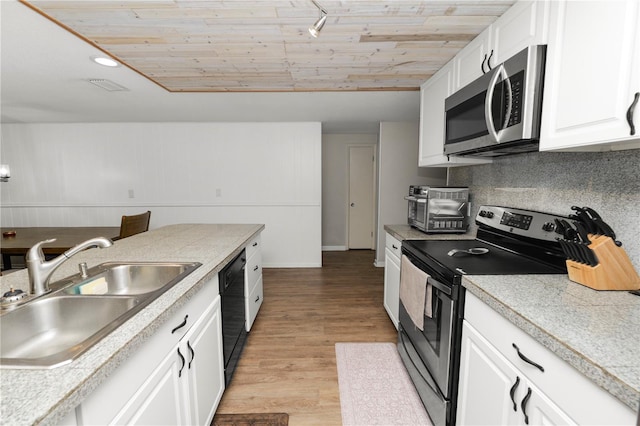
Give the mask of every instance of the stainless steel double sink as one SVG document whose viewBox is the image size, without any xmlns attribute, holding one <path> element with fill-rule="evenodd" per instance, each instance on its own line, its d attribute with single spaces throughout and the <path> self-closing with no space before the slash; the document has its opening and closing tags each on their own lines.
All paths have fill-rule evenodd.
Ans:
<svg viewBox="0 0 640 426">
<path fill-rule="evenodd" d="M 90 348 L 200 266 L 200 263 L 166 263 L 132 262 L 122 263 L 111 262 L 101 264 L 88 270 L 87 277 L 83 278 L 78 274 L 51 284 L 52 292 L 29 301 L 0 314 L 0 368 L 51 368 L 67 364 Z"/>
</svg>

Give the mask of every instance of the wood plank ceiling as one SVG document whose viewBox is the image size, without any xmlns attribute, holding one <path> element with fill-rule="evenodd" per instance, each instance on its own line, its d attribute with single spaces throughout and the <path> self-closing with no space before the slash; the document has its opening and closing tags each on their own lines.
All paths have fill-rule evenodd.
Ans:
<svg viewBox="0 0 640 426">
<path fill-rule="evenodd" d="M 217 92 L 414 90 L 513 4 L 515 0 L 456 1 L 364 0 L 324 0 L 318 2 L 328 13 L 327 21 L 318 38 L 313 38 L 307 30 L 321 15 L 311 0 L 261 0 L 85 1 L 20 0 L 25 4 L 93 44 L 119 61 L 171 92 Z"/>
</svg>

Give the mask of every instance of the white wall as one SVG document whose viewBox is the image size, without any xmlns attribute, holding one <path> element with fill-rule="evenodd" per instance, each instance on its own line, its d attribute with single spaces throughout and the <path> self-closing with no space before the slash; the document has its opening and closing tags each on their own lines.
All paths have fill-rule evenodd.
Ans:
<svg viewBox="0 0 640 426">
<path fill-rule="evenodd" d="M 348 218 L 349 169 L 348 158 L 350 145 L 377 144 L 378 140 L 378 134 L 323 134 L 322 139 L 322 246 L 324 250 L 348 250 L 347 218 Z"/>
<path fill-rule="evenodd" d="M 151 210 L 151 228 L 177 223 L 263 223 L 267 226 L 263 234 L 263 264 L 268 267 L 321 266 L 321 123 L 103 123 L 77 124 L 2 124 L 1 162 L 11 165 L 12 178 L 1 186 L 1 226 L 80 226 L 84 225 L 119 226 L 121 215 Z"/>
<path fill-rule="evenodd" d="M 446 168 L 419 168 L 417 163 L 419 144 L 419 122 L 380 122 L 379 163 L 379 180 L 378 217 L 376 265 L 384 266 L 385 231 L 383 225 L 407 223 L 407 201 L 403 199 L 408 193 L 409 185 L 415 184 L 436 185 L 446 185 Z"/>
</svg>

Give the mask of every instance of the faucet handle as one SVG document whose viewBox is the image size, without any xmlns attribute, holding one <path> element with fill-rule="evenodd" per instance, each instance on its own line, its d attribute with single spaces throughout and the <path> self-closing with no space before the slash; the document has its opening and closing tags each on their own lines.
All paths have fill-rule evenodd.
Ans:
<svg viewBox="0 0 640 426">
<path fill-rule="evenodd" d="M 37 243 L 29 249 L 26 256 L 26 260 L 37 261 L 44 261 L 44 254 L 42 250 L 42 245 L 54 242 L 57 240 L 54 237 L 53 239 L 49 239 L 41 241 Z"/>
</svg>

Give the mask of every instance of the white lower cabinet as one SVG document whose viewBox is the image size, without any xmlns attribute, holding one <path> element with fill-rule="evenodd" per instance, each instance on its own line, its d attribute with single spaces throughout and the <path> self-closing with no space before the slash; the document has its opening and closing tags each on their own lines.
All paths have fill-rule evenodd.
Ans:
<svg viewBox="0 0 640 426">
<path fill-rule="evenodd" d="M 388 233 L 386 235 L 384 278 L 384 307 L 397 330 L 398 327 L 399 303 L 400 265 L 401 247 L 401 242 Z"/>
<path fill-rule="evenodd" d="M 634 411 L 594 383 L 472 294 L 467 292 L 465 304 L 465 318 L 463 326 L 457 411 L 457 425 L 558 425 L 587 424 L 610 425 L 633 425 L 637 419 Z"/>
<path fill-rule="evenodd" d="M 465 320 L 463 327 L 463 338 L 457 420 L 459 425 L 519 425 L 524 424 L 567 425 L 576 424 L 554 404 L 532 383 L 508 361 Z"/>
<path fill-rule="evenodd" d="M 245 268 L 245 300 L 246 322 L 246 332 L 250 331 L 263 301 L 262 259 L 261 254 L 261 240 L 260 233 L 247 244 L 246 249 L 247 262 Z"/>
<path fill-rule="evenodd" d="M 224 390 L 224 376 L 221 327 L 221 311 L 217 275 L 182 307 L 146 342 L 76 409 L 77 425 L 111 424 L 150 425 L 210 425 Z"/>
</svg>

